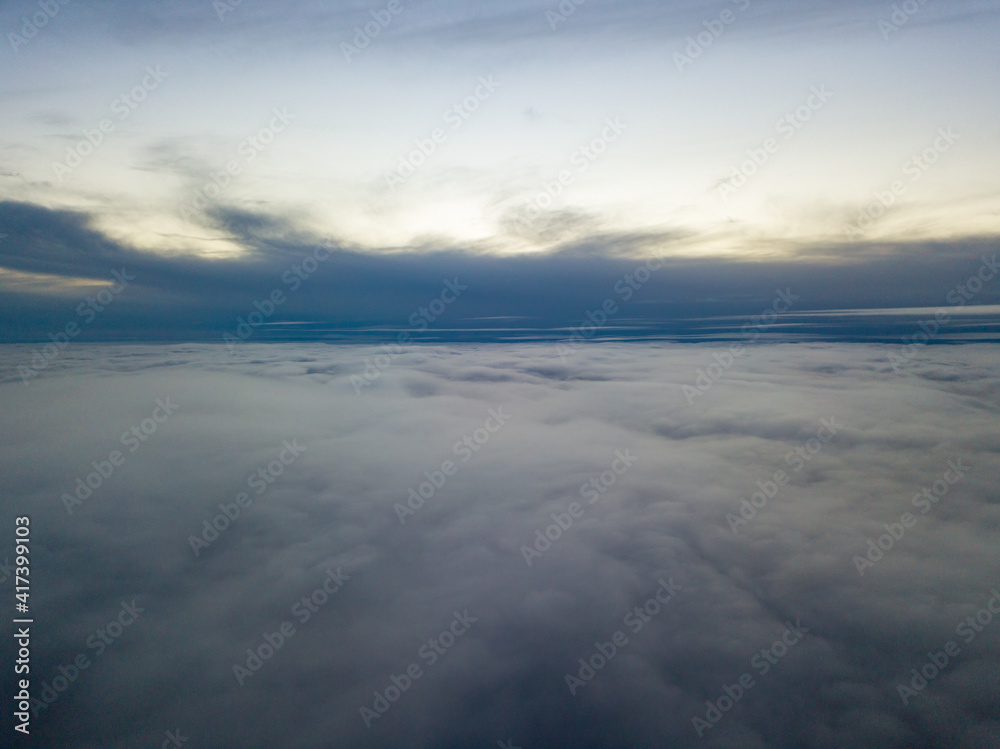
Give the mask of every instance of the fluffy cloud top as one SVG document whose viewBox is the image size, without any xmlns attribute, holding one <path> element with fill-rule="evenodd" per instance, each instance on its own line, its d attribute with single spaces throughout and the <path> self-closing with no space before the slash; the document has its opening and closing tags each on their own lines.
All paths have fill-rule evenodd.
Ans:
<svg viewBox="0 0 1000 749">
<path fill-rule="evenodd" d="M 987 346 L 927 347 L 902 375 L 892 372 L 886 347 L 815 345 L 753 346 L 690 405 L 681 390 L 715 362 L 712 347 L 589 344 L 563 364 L 551 345 L 409 347 L 358 395 L 349 382 L 380 350 L 357 346 L 292 345 L 246 346 L 235 360 L 221 347 L 70 346 L 62 367 L 25 387 L 14 375 L 0 389 L 8 429 L 0 436 L 4 527 L 28 513 L 34 529 L 33 600 L 39 621 L 33 678 L 39 689 L 82 653 L 90 664 L 35 720 L 35 739 L 50 747 L 158 746 L 176 727 L 197 746 L 491 746 L 510 737 L 519 746 L 985 746 L 998 735 L 997 625 L 959 626 L 986 606 L 1000 582 L 997 554 L 997 351 Z M 898 690 L 951 640 L 961 651 L 914 696 Z M 118 450 L 124 459 L 85 499 L 74 488 Z M 615 654 L 591 679 L 581 663 L 616 641 Z M 745 673 L 754 682 L 717 721 L 706 701 L 724 707 Z M 393 697 L 412 663 L 420 673 L 384 713 L 374 693 Z M 108 626 L 132 600 L 144 611 L 124 629 Z M 248 649 L 269 654 L 287 622 L 283 644 L 257 669 Z M 6 373 L 26 349 L 5 346 Z M 102 630 L 120 633 L 99 651 Z"/>
</svg>

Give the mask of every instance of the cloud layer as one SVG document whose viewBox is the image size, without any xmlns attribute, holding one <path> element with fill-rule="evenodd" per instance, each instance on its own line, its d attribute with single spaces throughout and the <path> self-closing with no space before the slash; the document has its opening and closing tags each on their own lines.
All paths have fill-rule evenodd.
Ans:
<svg viewBox="0 0 1000 749">
<path fill-rule="evenodd" d="M 967 642 L 955 627 L 987 605 L 1000 580 L 996 554 L 999 364 L 994 347 L 926 347 L 900 376 L 888 364 L 889 347 L 821 344 L 752 346 L 690 405 L 682 390 L 718 361 L 724 349 L 683 345 L 587 344 L 563 364 L 552 345 L 406 346 L 358 396 L 350 381 L 382 352 L 362 346 L 245 345 L 235 359 L 222 346 L 72 346 L 46 375 L 23 386 L 13 369 L 30 348 L 6 345 L 0 399 L 9 427 L 0 438 L 4 524 L 30 513 L 35 531 L 36 683 L 51 682 L 81 652 L 92 662 L 35 721 L 38 746 L 84 748 L 159 745 L 176 727 L 197 746 L 490 746 L 509 738 L 518 746 L 987 747 L 1000 730 L 997 624 L 985 625 Z M 962 649 L 906 706 L 897 689 L 951 640 Z M 695 724 L 746 672 L 755 682 L 700 740 Z M 619 632 L 628 640 L 574 695 L 566 680 Z M 362 714 L 415 662 L 422 674 L 368 728 Z M 295 630 L 242 686 L 233 669 L 280 631 L 284 621 Z M 100 653 L 87 642 L 134 600 L 145 611 Z M 125 458 L 91 495 L 78 502 L 62 498 L 116 451 Z M 871 566 L 856 562 L 908 511 L 914 521 Z M 943 487 L 950 460 L 969 469 L 922 513 L 921 491 Z M 240 511 L 203 549 L 205 521 Z M 667 604 L 648 605 L 665 583 L 680 588 Z"/>
<path fill-rule="evenodd" d="M 995 341 L 1000 327 L 994 306 L 1000 301 L 999 269 L 995 239 L 833 246 L 788 260 L 764 262 L 673 257 L 671 236 L 596 236 L 567 244 L 553 255 L 502 257 L 475 255 L 453 247 L 425 253 L 371 252 L 304 235 L 282 219 L 233 210 L 218 213 L 214 220 L 243 250 L 237 258 L 208 258 L 194 254 L 163 255 L 139 250 L 98 231 L 91 214 L 0 202 L 0 268 L 15 272 L 6 276 L 10 292 L 0 299 L 1 341 L 47 341 L 72 321 L 82 326 L 79 340 L 222 340 L 253 314 L 259 317 L 247 340 L 336 339 L 365 335 L 386 341 L 399 329 L 430 339 L 501 340 L 566 337 L 582 325 L 592 325 L 606 303 L 612 303 L 590 337 L 739 338 L 742 327 L 774 308 L 777 294 L 790 293 L 779 324 L 769 319 L 765 332 L 803 339 L 893 340 L 919 331 L 918 325 L 938 308 L 983 307 L 974 315 L 951 318 L 934 340 L 988 336 Z M 104 305 L 86 302 L 124 270 L 133 277 L 128 288 Z M 961 286 L 982 271 L 969 292 Z M 433 302 L 444 293 L 448 305 Z M 53 286 L 39 289 L 39 278 Z M 879 313 L 896 307 L 893 317 Z"/>
</svg>

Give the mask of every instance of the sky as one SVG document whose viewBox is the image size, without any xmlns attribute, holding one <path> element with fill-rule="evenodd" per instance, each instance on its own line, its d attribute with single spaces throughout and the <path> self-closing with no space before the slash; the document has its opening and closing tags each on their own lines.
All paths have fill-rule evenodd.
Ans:
<svg viewBox="0 0 1000 749">
<path fill-rule="evenodd" d="M 44 749 L 484 748 L 995 749 L 1000 743 L 1000 558 L 997 553 L 1000 384 L 999 0 L 0 0 L 0 536 L 1 744 Z"/>
<path fill-rule="evenodd" d="M 0 112 L 0 283 L 4 287 L 3 340 L 43 340 L 91 289 L 102 288 L 120 259 L 143 271 L 117 306 L 152 338 L 219 339 L 243 309 L 277 286 L 285 269 L 323 244 L 346 252 L 324 266 L 285 323 L 320 324 L 336 330 L 389 325 L 399 327 L 427 294 L 427 280 L 411 268 L 459 267 L 503 287 L 474 293 L 483 315 L 458 314 L 453 326 L 483 328 L 471 317 L 521 319 L 524 327 L 549 329 L 576 324 L 636 259 L 667 258 L 672 266 L 718 273 L 701 285 L 679 270 L 670 279 L 697 297 L 678 314 L 666 289 L 648 286 L 640 324 L 665 329 L 688 315 L 744 315 L 804 274 L 838 284 L 801 302 L 812 311 L 933 306 L 995 249 L 997 229 L 997 2 L 912 2 L 908 4 L 739 0 L 732 2 L 405 2 L 389 3 L 69 2 L 48 6 L 16 1 L 0 4 Z M 581 295 L 554 290 L 545 306 L 538 302 L 538 278 L 566 275 L 568 286 L 580 267 L 590 276 Z M 405 300 L 399 317 L 390 303 L 340 309 L 344 277 L 365 297 Z M 89 330 L 93 339 L 137 337 L 109 314 Z M 991 286 L 970 304 L 995 305 L 1000 298 Z M 890 265 L 906 284 L 883 280 Z"/>
</svg>

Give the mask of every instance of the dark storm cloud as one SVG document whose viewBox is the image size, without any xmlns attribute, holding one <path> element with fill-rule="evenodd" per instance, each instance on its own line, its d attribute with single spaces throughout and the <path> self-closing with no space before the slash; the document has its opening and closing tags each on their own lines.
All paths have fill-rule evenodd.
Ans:
<svg viewBox="0 0 1000 749">
<path fill-rule="evenodd" d="M 934 307 L 949 306 L 946 295 L 997 254 L 997 241 L 987 238 L 945 242 L 814 247 L 792 259 L 766 262 L 669 257 L 672 235 L 598 235 L 566 243 L 559 252 L 542 256 L 500 257 L 470 254 L 457 249 L 423 253 L 367 252 L 306 236 L 291 220 L 221 208 L 205 218 L 245 250 L 238 258 L 210 259 L 185 254 L 163 255 L 140 251 L 99 233 L 85 214 L 5 201 L 0 208 L 0 269 L 111 283 L 113 271 L 125 269 L 136 278 L 87 328 L 90 339 L 135 337 L 139 332 L 157 339 L 219 339 L 276 289 L 287 296 L 270 321 L 255 334 L 260 337 L 324 337 L 370 327 L 408 328 L 411 315 L 439 295 L 445 279 L 469 287 L 427 333 L 470 337 L 507 335 L 498 329 L 515 327 L 552 336 L 553 330 L 579 325 L 609 298 L 618 306 L 601 335 L 732 335 L 750 317 L 770 308 L 777 290 L 790 290 L 798 298 L 784 323 L 795 323 L 794 333 L 809 337 L 898 337 L 914 328 L 916 320 L 856 315 L 805 317 L 808 311 Z M 87 294 L 69 289 L 62 295 L 18 293 L 15 286 L 0 302 L 4 341 L 43 340 L 70 320 Z M 664 252 L 663 265 L 637 288 L 624 280 L 646 261 L 621 257 L 628 254 L 649 258 L 657 248 Z M 1000 284 L 985 282 L 972 301 L 979 306 L 1000 301 Z M 330 255 L 307 273 L 296 271 L 322 244 Z M 968 331 L 956 323 L 947 333 Z"/>
<path fill-rule="evenodd" d="M 179 728 L 193 746 L 492 746 L 511 737 L 515 746 L 967 747 L 985 745 L 1000 729 L 995 680 L 1000 624 L 990 623 L 968 643 L 955 628 L 986 605 L 1000 581 L 996 544 L 997 401 L 1000 391 L 995 348 L 977 345 L 930 349 L 901 377 L 888 368 L 888 347 L 844 345 L 760 346 L 691 407 L 680 392 L 714 353 L 704 346 L 590 346 L 563 366 L 550 345 L 411 347 L 360 397 L 348 377 L 380 349 L 313 345 L 246 346 L 236 361 L 221 346 L 74 346 L 59 376 L 0 385 L 7 428 L 0 437 L 4 524 L 29 511 L 35 530 L 35 600 L 41 618 L 35 665 L 39 688 L 80 652 L 93 662 L 35 721 L 35 739 L 50 748 L 160 746 L 165 731 Z M 179 408 L 69 515 L 60 496 L 122 444 L 118 438 L 168 396 Z M 905 706 L 896 687 L 952 640 L 962 652 Z M 609 663 L 572 696 L 565 679 L 620 629 L 629 639 Z M 755 684 L 700 741 L 693 722 L 747 672 Z M 908 510 L 918 521 L 860 576 L 853 559 Z M 413 662 L 423 674 L 369 729 L 360 714 Z M 234 670 L 287 620 L 296 632 L 240 687 Z M 86 643 L 134 598 L 145 610 L 101 656 Z M 780 469 L 791 478 L 735 534 L 728 518 Z M 243 491 L 254 498 L 198 557 L 190 542 Z M 528 567 L 523 550 L 576 501 L 586 509 Z M 247 481 L 293 440 L 306 449 L 257 496 Z M 912 501 L 946 472 L 950 460 L 971 467 L 925 515 Z M 475 620 L 433 664 L 419 649 L 467 611 Z M 681 589 L 636 632 L 624 617 L 656 594 L 662 580 Z M 763 673 L 750 660 L 797 624 L 805 633 Z M 293 607 L 328 580 L 329 569 L 347 580 L 305 620 Z M 504 418 L 465 462 L 458 444 L 488 423 L 491 410 Z M 398 520 L 408 489 L 441 482 L 424 506 Z M 610 487 L 591 505 L 580 490 L 594 479 Z M 602 480 L 620 452 L 634 457 L 628 469 Z M 810 444 L 826 420 L 836 432 L 815 451 Z M 443 482 L 433 475 L 450 458 L 459 469 Z M 7 370 L 25 347 L 5 346 L 3 364 Z M 796 448 L 810 456 L 795 470 Z"/>
</svg>

